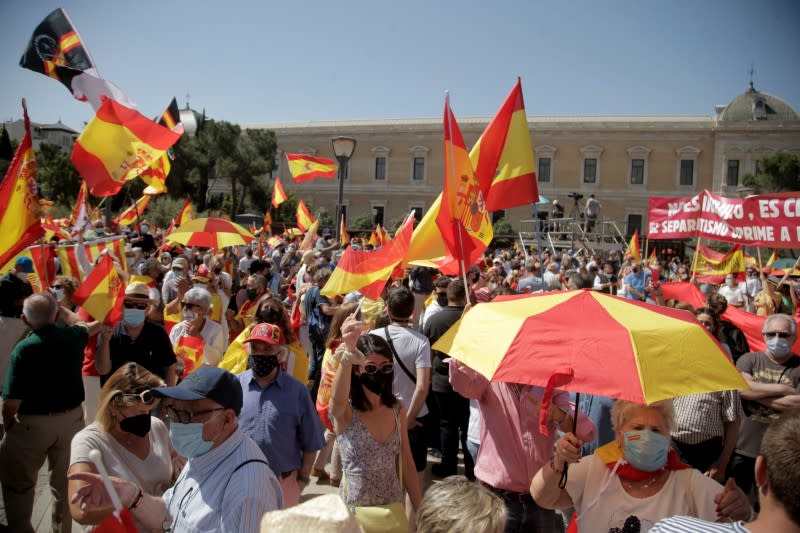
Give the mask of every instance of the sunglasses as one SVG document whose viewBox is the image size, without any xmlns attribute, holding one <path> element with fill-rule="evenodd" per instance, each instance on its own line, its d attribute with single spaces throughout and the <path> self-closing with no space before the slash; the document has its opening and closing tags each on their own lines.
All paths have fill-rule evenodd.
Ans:
<svg viewBox="0 0 800 533">
<path fill-rule="evenodd" d="M 156 403 L 160 398 L 154 394 L 151 390 L 146 390 L 138 394 L 125 393 L 119 392 L 116 397 L 120 397 L 124 399 L 138 401 L 143 404 L 150 405 Z"/>
<path fill-rule="evenodd" d="M 167 406 L 166 409 L 168 418 L 179 423 L 186 424 L 190 423 L 199 416 L 218 411 L 226 410 L 223 407 L 210 409 L 194 412 L 186 410 L 178 410 L 171 406 Z"/>
<path fill-rule="evenodd" d="M 392 374 L 394 365 L 390 361 L 379 366 L 375 364 L 369 363 L 363 366 L 363 372 L 369 375 L 374 375 L 379 371 L 383 374 Z"/>
<path fill-rule="evenodd" d="M 199 304 L 187 302 L 181 302 L 181 307 L 185 309 L 190 309 L 197 308 L 199 309 L 203 307 Z"/>
<path fill-rule="evenodd" d="M 786 339 L 791 337 L 792 335 L 790 333 L 784 332 L 763 332 L 764 337 L 769 338 L 778 337 L 782 339 Z"/>
<path fill-rule="evenodd" d="M 127 301 L 123 303 L 123 305 L 126 309 L 132 309 L 145 310 L 147 309 L 149 304 L 145 303 L 139 303 L 129 302 Z"/>
</svg>

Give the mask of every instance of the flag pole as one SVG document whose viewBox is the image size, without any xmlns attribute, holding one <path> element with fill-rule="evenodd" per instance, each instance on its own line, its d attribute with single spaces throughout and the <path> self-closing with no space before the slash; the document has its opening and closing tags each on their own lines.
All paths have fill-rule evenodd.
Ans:
<svg viewBox="0 0 800 533">
<path fill-rule="evenodd" d="M 701 237 L 698 237 L 694 255 L 692 265 L 692 273 L 691 280 L 694 281 L 696 277 L 696 266 L 698 261 L 699 255 L 699 250 L 701 241 Z"/>
</svg>

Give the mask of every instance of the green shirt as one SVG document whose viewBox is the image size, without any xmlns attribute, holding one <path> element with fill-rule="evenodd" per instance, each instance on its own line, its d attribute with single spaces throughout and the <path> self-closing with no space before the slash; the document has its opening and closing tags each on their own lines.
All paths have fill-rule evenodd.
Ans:
<svg viewBox="0 0 800 533">
<path fill-rule="evenodd" d="M 49 325 L 34 331 L 16 345 L 12 352 L 6 376 L 2 395 L 4 399 L 14 399 L 21 400 L 19 414 L 40 415 L 68 410 L 79 406 L 85 399 L 81 373 L 83 358 L 83 352 L 88 340 L 88 329 L 82 325 L 63 327 Z"/>
</svg>

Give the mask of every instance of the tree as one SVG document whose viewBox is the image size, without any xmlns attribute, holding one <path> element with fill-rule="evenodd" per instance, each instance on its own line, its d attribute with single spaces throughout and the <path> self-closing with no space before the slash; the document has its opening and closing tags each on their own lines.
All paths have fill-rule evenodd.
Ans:
<svg viewBox="0 0 800 533">
<path fill-rule="evenodd" d="M 50 200 L 59 205 L 72 207 L 76 199 L 81 182 L 81 178 L 73 167 L 69 158 L 69 153 L 63 151 L 56 145 L 43 143 L 35 152 L 37 167 L 37 178 L 42 197 Z"/>
<path fill-rule="evenodd" d="M 506 248 L 511 246 L 516 237 L 512 226 L 506 219 L 502 218 L 494 223 L 493 228 L 494 236 L 490 246 L 492 248 Z"/>
<path fill-rule="evenodd" d="M 355 217 L 348 221 L 348 228 L 354 230 L 370 230 L 375 227 L 374 222 L 372 217 L 368 215 L 360 215 Z"/>
<path fill-rule="evenodd" d="M 760 171 L 759 175 L 745 174 L 741 183 L 747 187 L 751 187 L 756 194 L 773 192 L 796 191 L 800 190 L 800 160 L 797 155 L 782 152 L 778 152 L 769 156 L 762 158 L 759 162 Z"/>
</svg>

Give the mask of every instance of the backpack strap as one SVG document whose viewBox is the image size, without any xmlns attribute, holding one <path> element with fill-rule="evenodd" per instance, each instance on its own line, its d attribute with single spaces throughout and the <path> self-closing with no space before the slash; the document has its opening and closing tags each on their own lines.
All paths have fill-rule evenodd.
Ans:
<svg viewBox="0 0 800 533">
<path fill-rule="evenodd" d="M 410 372 L 399 357 L 394 345 L 391 337 L 389 333 L 388 326 L 384 326 L 384 331 L 386 338 L 388 344 L 392 353 L 393 357 L 410 380 L 416 385 L 416 376 Z"/>
</svg>

